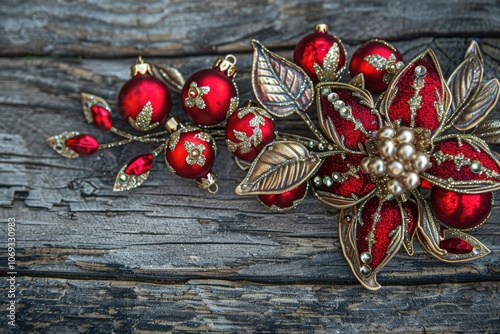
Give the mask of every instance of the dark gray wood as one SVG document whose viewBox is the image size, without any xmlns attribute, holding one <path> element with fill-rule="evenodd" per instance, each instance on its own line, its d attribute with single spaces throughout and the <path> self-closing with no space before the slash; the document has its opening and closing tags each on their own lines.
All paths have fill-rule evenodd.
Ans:
<svg viewBox="0 0 500 334">
<path fill-rule="evenodd" d="M 412 259 L 401 251 L 378 277 L 384 287 L 375 293 L 364 290 L 352 276 L 339 248 L 336 210 L 320 204 L 311 195 L 291 213 L 269 213 L 255 198 L 237 197 L 233 190 L 245 174 L 237 168 L 225 146 L 220 142 L 215 169 L 220 178 L 220 192 L 213 196 L 198 189 L 193 182 L 170 175 L 161 158 L 155 161 L 151 175 L 142 187 L 126 193 L 111 192 L 116 173 L 130 158 L 152 148 L 139 144 L 106 150 L 93 157 L 70 160 L 59 157 L 45 145 L 44 138 L 70 129 L 95 135 L 102 142 L 116 139 L 85 123 L 81 111 L 79 93 L 85 91 L 103 96 L 115 111 L 117 93 L 130 74 L 128 69 L 140 52 L 151 62 L 175 66 L 185 75 L 210 66 L 216 54 L 234 53 L 239 60 L 237 81 L 242 101 L 252 98 L 249 76 L 251 65 L 250 39 L 255 37 L 281 55 L 290 58 L 294 44 L 318 22 L 328 22 L 333 32 L 342 37 L 350 54 L 364 41 L 374 36 L 387 37 L 409 59 L 429 47 L 435 50 L 447 77 L 460 62 L 472 37 L 477 39 L 485 55 L 485 79 L 500 78 L 500 14 L 496 1 L 420 2 L 283 2 L 166 2 L 148 1 L 119 4 L 101 1 L 69 2 L 1 2 L 0 9 L 0 217 L 17 217 L 18 323 L 22 332 L 59 333 L 200 332 L 316 332 L 320 333 L 368 331 L 423 332 L 493 332 L 498 329 L 500 263 L 499 207 L 496 203 L 489 221 L 470 233 L 492 249 L 491 255 L 473 262 L 454 265 L 439 262 L 427 255 L 419 245 Z M 280 129 L 306 135 L 307 131 L 298 118 L 277 121 Z M 174 95 L 173 113 L 182 116 L 178 95 Z M 125 129 L 115 112 L 113 118 L 117 126 Z M 6 225 L 0 224 L 0 236 L 6 236 Z M 498 118 L 500 105 L 491 114 Z M 0 330 L 7 328 L 6 321 L 1 321 Z M 0 295 L 7 295 L 2 284 Z M 6 263 L 4 252 L 0 261 Z"/>
</svg>

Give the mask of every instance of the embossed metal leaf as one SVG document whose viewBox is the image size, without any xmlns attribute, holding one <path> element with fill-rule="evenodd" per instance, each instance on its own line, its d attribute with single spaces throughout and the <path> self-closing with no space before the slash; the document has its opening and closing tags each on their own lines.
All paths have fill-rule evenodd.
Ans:
<svg viewBox="0 0 500 334">
<path fill-rule="evenodd" d="M 304 112 L 311 104 L 313 100 L 313 82 L 301 68 L 289 61 L 269 51 L 261 44 L 257 41 L 253 39 L 252 44 L 254 48 L 252 75 L 252 84 L 254 93 L 259 103 L 263 106 L 273 115 L 277 117 L 285 117 L 297 112 Z"/>
<path fill-rule="evenodd" d="M 451 239 L 460 239 L 465 241 L 471 246 L 472 250 L 467 253 L 463 253 L 459 254 L 448 251 L 444 251 L 443 255 L 430 253 L 438 259 L 445 262 L 460 262 L 473 260 L 484 256 L 490 253 L 490 250 L 475 238 L 466 233 L 459 230 L 453 229 L 445 229 L 443 232 L 443 241 Z"/>
<path fill-rule="evenodd" d="M 154 65 L 152 68 L 154 74 L 163 81 L 173 90 L 178 93 L 181 93 L 186 80 L 180 72 L 175 68 L 168 66 L 162 66 Z"/>
<path fill-rule="evenodd" d="M 431 208 L 422 194 L 418 191 L 414 191 L 413 196 L 418 204 L 419 216 L 420 221 L 417 228 L 417 235 L 420 242 L 427 252 L 435 256 L 443 256 L 445 252 L 438 246 L 441 240 L 440 231 L 440 223 L 433 213 Z"/>
<path fill-rule="evenodd" d="M 464 58 L 465 59 L 469 57 L 469 56 L 473 54 L 474 55 L 478 58 L 481 64 L 483 64 L 484 63 L 481 51 L 480 50 L 479 46 L 476 41 L 471 41 L 471 43 L 466 51 Z"/>
<path fill-rule="evenodd" d="M 479 138 L 489 143 L 498 144 L 500 143 L 500 120 L 486 120 L 476 129 L 474 130 L 473 134 Z"/>
<path fill-rule="evenodd" d="M 108 103 L 101 97 L 91 94 L 83 92 L 81 94 L 81 101 L 83 113 L 85 118 L 88 123 L 94 123 L 93 115 L 91 109 L 91 107 L 96 105 L 101 107 L 105 109 L 109 112 L 111 112 L 111 109 Z"/>
<path fill-rule="evenodd" d="M 470 103 L 481 82 L 483 74 L 483 69 L 480 61 L 476 56 L 472 54 L 461 63 L 455 70 L 448 79 L 447 84 L 451 92 L 451 114 L 459 113 Z"/>
<path fill-rule="evenodd" d="M 275 141 L 264 148 L 253 162 L 246 177 L 234 191 L 239 195 L 279 194 L 291 190 L 309 179 L 312 174 L 318 169 L 322 161 L 320 157 L 313 153 L 310 153 L 305 146 L 297 142 L 289 141 Z"/>
<path fill-rule="evenodd" d="M 148 170 L 142 174 L 138 175 L 127 174 L 125 171 L 129 164 L 134 161 L 134 158 L 121 168 L 116 177 L 115 182 L 113 187 L 113 191 L 127 191 L 138 187 L 148 178 L 150 171 Z"/>
<path fill-rule="evenodd" d="M 495 106 L 499 98 L 500 84 L 497 79 L 493 79 L 483 84 L 481 84 L 473 98 L 467 105 L 463 111 L 459 114 L 453 125 L 458 130 L 465 131 L 471 129 L 481 122 Z"/>
</svg>

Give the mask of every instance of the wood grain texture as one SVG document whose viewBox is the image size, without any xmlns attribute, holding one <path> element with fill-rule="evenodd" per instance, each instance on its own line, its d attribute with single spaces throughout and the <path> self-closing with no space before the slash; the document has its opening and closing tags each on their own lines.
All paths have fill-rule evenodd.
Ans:
<svg viewBox="0 0 500 334">
<path fill-rule="evenodd" d="M 3 223 L 7 217 L 17 217 L 18 323 L 22 332 L 49 333 L 258 332 L 262 333 L 289 332 L 323 333 L 346 332 L 494 332 L 500 328 L 499 313 L 500 249 L 499 204 L 495 205 L 490 219 L 471 234 L 493 250 L 489 256 L 472 262 L 454 265 L 442 263 L 427 255 L 418 244 L 412 259 L 401 251 L 378 276 L 383 288 L 376 292 L 367 292 L 355 281 L 340 251 L 336 220 L 339 211 L 324 206 L 310 196 L 297 209 L 286 213 L 270 213 L 252 197 L 236 197 L 234 189 L 244 176 L 221 142 L 214 169 L 220 177 L 220 192 L 214 196 L 197 189 L 193 182 L 170 175 L 161 158 L 154 161 L 152 173 L 143 186 L 127 193 L 113 193 L 112 188 L 116 172 L 133 156 L 149 151 L 152 147 L 140 144 L 106 150 L 93 157 L 70 160 L 59 157 L 45 144 L 44 138 L 70 129 L 86 132 L 105 142 L 117 139 L 84 123 L 78 94 L 83 91 L 103 96 L 115 112 L 117 92 L 129 76 L 129 67 L 139 52 L 152 62 L 174 66 L 186 76 L 199 69 L 211 66 L 214 54 L 235 53 L 238 59 L 237 83 L 242 102 L 253 97 L 250 82 L 251 61 L 250 38 L 255 38 L 290 60 L 294 44 L 317 23 L 323 21 L 345 41 L 349 55 L 362 42 L 376 35 L 389 38 L 407 60 L 429 47 L 434 50 L 447 77 L 460 62 L 471 38 L 478 40 L 485 57 L 485 79 L 500 78 L 500 14 L 496 1 L 418 2 L 292 2 L 281 1 L 231 2 L 172 1 L 114 2 L 88 0 L 83 2 L 63 1 L 1 2 L 0 9 L 0 215 Z M 278 129 L 305 135 L 309 133 L 297 117 L 278 121 Z M 174 95 L 173 114 L 182 116 L 178 95 Z M 117 127 L 126 129 L 116 112 L 112 116 Z M 500 111 L 498 104 L 489 116 L 499 118 Z M 6 236 L 6 224 L 0 224 L 0 236 Z M 6 287 L 0 284 L 0 296 L 6 296 Z M 0 262 L 7 263 L 3 247 Z M 6 329 L 6 322 L 0 322 L 0 331 Z"/>
</svg>

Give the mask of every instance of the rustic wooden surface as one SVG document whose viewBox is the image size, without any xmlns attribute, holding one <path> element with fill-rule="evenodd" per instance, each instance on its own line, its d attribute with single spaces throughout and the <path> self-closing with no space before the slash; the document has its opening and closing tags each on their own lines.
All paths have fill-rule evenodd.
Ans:
<svg viewBox="0 0 500 334">
<path fill-rule="evenodd" d="M 197 189 L 193 182 L 172 176 L 159 158 L 144 186 L 127 193 L 112 193 L 115 174 L 131 157 L 149 149 L 138 144 L 104 151 L 93 157 L 69 160 L 58 157 L 44 142 L 45 137 L 67 130 L 81 130 L 107 142 L 114 139 L 85 123 L 80 110 L 79 92 L 85 91 L 103 96 L 116 111 L 116 97 L 138 53 L 153 62 L 175 66 L 187 76 L 195 70 L 210 66 L 214 56 L 230 53 L 237 55 L 239 72 L 237 79 L 242 101 L 252 97 L 249 76 L 251 64 L 250 38 L 254 38 L 289 59 L 295 43 L 317 23 L 324 22 L 343 39 L 350 54 L 361 43 L 375 36 L 390 40 L 408 59 L 429 47 L 434 49 L 447 76 L 459 62 L 471 39 L 477 39 L 485 55 L 485 79 L 500 77 L 500 6 L 498 1 L 337 1 L 333 3 L 322 1 L 120 1 L 24 1 L 2 0 L 0 7 L 0 196 L 2 251 L 0 256 L 2 275 L 6 276 L 6 217 L 17 218 L 17 330 L 10 329 L 2 312 L 0 331 L 27 333 L 145 333 L 168 332 L 348 333 L 353 332 L 494 332 L 500 330 L 500 263 L 500 208 L 497 203 L 488 222 L 472 233 L 493 251 L 489 256 L 473 262 L 456 265 L 437 262 L 417 246 L 413 259 L 401 251 L 378 277 L 384 288 L 374 293 L 363 289 L 352 276 L 340 250 L 336 222 L 338 211 L 324 206 L 309 196 L 302 205 L 288 213 L 270 213 L 253 198 L 236 197 L 233 190 L 243 175 L 221 143 L 215 168 L 220 178 L 220 192 L 214 196 Z M 307 134 L 298 119 L 279 121 L 281 129 Z M 6 279 L 2 279 L 0 300 L 6 300 Z M 180 115 L 178 95 L 174 95 L 174 114 Z M 498 118 L 500 110 L 498 105 L 492 114 Z"/>
</svg>

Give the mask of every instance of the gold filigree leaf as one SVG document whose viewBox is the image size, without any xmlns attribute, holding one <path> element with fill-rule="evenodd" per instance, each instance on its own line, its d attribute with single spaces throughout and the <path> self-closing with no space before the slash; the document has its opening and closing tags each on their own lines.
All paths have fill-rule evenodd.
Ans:
<svg viewBox="0 0 500 334">
<path fill-rule="evenodd" d="M 447 84 L 450 89 L 452 95 L 451 102 L 451 111 L 452 115 L 459 113 L 471 102 L 481 82 L 483 74 L 483 69 L 480 61 L 476 56 L 472 54 L 460 64 L 450 76 L 447 82 Z"/>
<path fill-rule="evenodd" d="M 471 41 L 471 43 L 466 51 L 464 58 L 465 59 L 466 59 L 472 54 L 476 56 L 482 65 L 484 63 L 482 55 L 482 53 L 480 50 L 479 46 L 476 41 Z"/>
<path fill-rule="evenodd" d="M 320 81 L 324 82 L 327 81 L 336 81 L 343 73 L 343 69 L 336 71 L 338 65 L 340 54 L 340 49 L 337 43 L 334 43 L 328 52 L 323 61 L 323 68 L 317 62 L 313 65 L 316 75 Z"/>
<path fill-rule="evenodd" d="M 150 171 L 148 171 L 140 175 L 130 175 L 125 172 L 125 168 L 126 169 L 129 163 L 128 163 L 122 167 L 118 173 L 113 187 L 113 191 L 127 191 L 138 187 L 148 178 Z"/>
<path fill-rule="evenodd" d="M 92 106 L 96 105 L 101 107 L 105 109 L 110 113 L 111 109 L 108 103 L 102 98 L 98 96 L 83 92 L 81 94 L 81 101 L 83 113 L 85 118 L 88 123 L 94 123 L 93 114 L 91 110 Z"/>
<path fill-rule="evenodd" d="M 363 73 L 359 73 L 359 74 L 353 77 L 348 83 L 349 84 L 356 87 L 361 89 L 365 89 L 365 82 Z"/>
<path fill-rule="evenodd" d="M 273 116 L 280 117 L 285 117 L 297 112 L 303 112 L 310 106 L 313 101 L 313 82 L 301 68 L 293 63 L 269 51 L 261 44 L 257 41 L 253 39 L 252 43 L 254 50 L 252 72 L 252 84 L 254 93 L 259 103 L 267 109 Z"/>
<path fill-rule="evenodd" d="M 320 157 L 316 154 L 309 152 L 305 146 L 297 142 L 289 141 L 275 141 L 264 148 L 253 162 L 247 175 L 243 181 L 238 186 L 235 191 L 239 195 L 279 194 L 291 190 L 309 179 L 314 172 L 318 169 L 322 161 Z"/>
<path fill-rule="evenodd" d="M 458 130 L 465 131 L 471 129 L 480 123 L 484 119 L 497 103 L 499 97 L 500 85 L 498 79 L 492 79 L 484 84 L 480 85 L 474 97 L 457 118 L 454 122 L 453 126 Z"/>
<path fill-rule="evenodd" d="M 67 147 L 65 143 L 69 139 L 80 134 L 76 131 L 67 131 L 58 135 L 52 136 L 46 139 L 47 144 L 56 152 L 65 158 L 69 158 L 73 159 L 79 157 L 79 154 Z"/>
<path fill-rule="evenodd" d="M 159 124 L 158 122 L 150 123 L 152 119 L 153 108 L 151 103 L 149 100 L 139 113 L 134 120 L 131 116 L 128 120 L 129 124 L 137 130 L 142 131 L 148 131 L 157 127 Z"/>
<path fill-rule="evenodd" d="M 452 262 L 450 263 L 468 261 L 480 258 L 490 253 L 490 250 L 475 238 L 464 232 L 454 229 L 445 229 L 443 232 L 442 242 L 451 239 L 459 239 L 464 241 L 468 243 L 472 248 L 471 252 L 459 254 L 448 251 L 440 248 L 441 251 L 437 253 L 430 251 L 424 244 L 424 247 L 431 255 L 440 260 L 446 262 Z"/>
<path fill-rule="evenodd" d="M 473 134 L 486 142 L 496 144 L 500 144 L 500 120 L 486 120 L 477 128 L 473 132 Z"/>
<path fill-rule="evenodd" d="M 181 93 L 186 80 L 183 76 L 177 69 L 170 66 L 161 66 L 156 65 L 152 66 L 154 76 L 159 78 L 166 83 L 168 87 L 169 87 L 177 93 Z"/>
<path fill-rule="evenodd" d="M 431 208 L 423 196 L 419 191 L 413 191 L 412 193 L 418 205 L 419 221 L 417 228 L 417 235 L 420 242 L 429 253 L 442 256 L 445 252 L 438 246 L 441 240 L 440 231 L 440 222 L 434 215 Z"/>
</svg>

